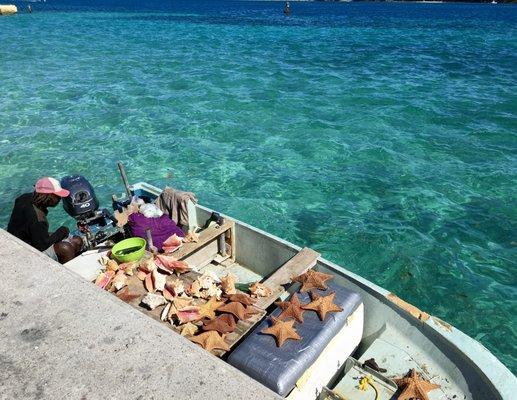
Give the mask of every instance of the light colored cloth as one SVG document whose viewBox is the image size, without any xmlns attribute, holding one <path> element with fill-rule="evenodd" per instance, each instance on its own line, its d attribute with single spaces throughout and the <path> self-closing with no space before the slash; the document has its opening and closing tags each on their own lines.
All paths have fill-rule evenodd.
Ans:
<svg viewBox="0 0 517 400">
<path fill-rule="evenodd" d="M 54 249 L 54 245 L 51 245 L 50 247 L 43 251 L 43 253 L 50 257 L 52 259 L 59 262 L 58 257 Z"/>
<path fill-rule="evenodd" d="M 183 226 L 188 226 L 188 201 L 190 200 L 195 203 L 197 203 L 197 199 L 194 193 L 176 190 L 170 187 L 166 187 L 156 201 L 156 205 L 177 224 Z"/>
<path fill-rule="evenodd" d="M 140 206 L 140 213 L 144 215 L 145 217 L 150 218 L 158 218 L 162 216 L 163 214 L 162 210 L 161 210 L 154 204 L 144 204 Z"/>
</svg>

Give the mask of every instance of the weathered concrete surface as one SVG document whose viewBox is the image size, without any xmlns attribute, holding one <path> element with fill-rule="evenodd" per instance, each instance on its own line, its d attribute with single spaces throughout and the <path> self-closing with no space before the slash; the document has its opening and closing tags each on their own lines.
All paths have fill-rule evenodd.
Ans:
<svg viewBox="0 0 517 400">
<path fill-rule="evenodd" d="M 0 399 L 7 399 L 207 399 L 279 399 L 275 394 L 232 367 L 155 321 L 138 312 L 110 294 L 99 289 L 4 231 L 0 230 L 0 371 Z"/>
</svg>

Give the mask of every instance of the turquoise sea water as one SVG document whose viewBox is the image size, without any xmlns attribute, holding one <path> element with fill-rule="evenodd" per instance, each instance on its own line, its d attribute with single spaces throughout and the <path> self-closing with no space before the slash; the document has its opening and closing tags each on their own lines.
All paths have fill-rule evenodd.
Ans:
<svg viewBox="0 0 517 400">
<path fill-rule="evenodd" d="M 0 226 L 6 226 L 14 197 L 29 189 L 38 176 L 81 173 L 91 180 L 106 207 L 112 193 L 122 193 L 114 162 L 123 160 L 132 181 L 145 180 L 160 186 L 169 184 L 196 192 L 202 203 L 296 243 L 312 247 L 330 259 L 392 291 L 425 310 L 448 321 L 484 344 L 516 373 L 517 251 L 516 171 L 517 167 L 517 7 L 461 4 L 293 3 L 293 15 L 287 19 L 281 13 L 282 3 L 194 1 L 190 2 L 80 2 L 51 1 L 32 4 L 35 12 L 0 19 Z M 53 226 L 69 221 L 61 210 L 53 212 Z"/>
</svg>

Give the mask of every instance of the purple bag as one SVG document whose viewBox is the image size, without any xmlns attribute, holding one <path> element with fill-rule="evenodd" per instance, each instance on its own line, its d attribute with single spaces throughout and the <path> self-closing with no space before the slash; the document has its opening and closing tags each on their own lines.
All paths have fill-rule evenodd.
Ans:
<svg viewBox="0 0 517 400">
<path fill-rule="evenodd" d="M 128 221 L 133 236 L 146 239 L 146 228 L 150 228 L 154 246 L 161 250 L 164 241 L 174 234 L 184 238 L 184 233 L 166 214 L 158 218 L 148 218 L 140 213 L 134 213 L 129 216 Z"/>
</svg>

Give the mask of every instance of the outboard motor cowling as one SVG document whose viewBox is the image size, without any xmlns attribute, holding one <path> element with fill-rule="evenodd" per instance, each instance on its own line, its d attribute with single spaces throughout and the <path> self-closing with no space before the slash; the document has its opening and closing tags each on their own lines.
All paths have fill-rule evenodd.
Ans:
<svg viewBox="0 0 517 400">
<path fill-rule="evenodd" d="M 63 199 L 63 206 L 65 211 L 72 217 L 76 219 L 80 219 L 97 211 L 99 207 L 99 203 L 97 199 L 93 188 L 86 178 L 80 175 L 70 175 L 61 179 L 61 186 L 70 192 L 69 196 Z"/>
</svg>

